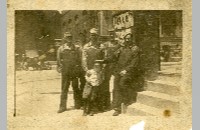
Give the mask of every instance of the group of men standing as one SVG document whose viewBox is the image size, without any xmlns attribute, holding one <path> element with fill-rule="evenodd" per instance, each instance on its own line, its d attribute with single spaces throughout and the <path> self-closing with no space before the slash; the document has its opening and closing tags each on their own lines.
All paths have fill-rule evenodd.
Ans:
<svg viewBox="0 0 200 130">
<path fill-rule="evenodd" d="M 84 106 L 84 102 L 82 98 L 86 80 L 85 79 L 85 75 L 88 70 L 92 70 L 96 61 L 101 61 L 104 79 L 99 90 L 101 94 L 98 101 L 100 105 L 99 111 L 104 111 L 114 109 L 115 111 L 112 116 L 118 116 L 121 112 L 121 103 L 128 105 L 129 101 L 128 93 L 128 89 L 132 87 L 132 82 L 135 81 L 134 78 L 137 78 L 139 71 L 139 49 L 137 45 L 133 41 L 133 36 L 129 33 L 124 36 L 124 41 L 121 45 L 115 38 L 114 30 L 110 30 L 110 41 L 104 43 L 100 43 L 99 40 L 98 30 L 93 27 L 90 31 L 90 41 L 83 46 L 76 46 L 72 41 L 72 35 L 68 32 L 64 33 L 63 43 L 58 49 L 57 54 L 58 68 L 60 68 L 62 76 L 61 97 L 60 102 L 60 106 L 58 112 L 59 114 L 67 110 L 66 106 L 68 90 L 71 82 L 72 84 L 74 95 L 74 103 L 75 109 L 79 109 Z M 112 74 L 114 77 L 114 81 L 113 98 L 111 104 L 110 91 L 110 81 Z"/>
</svg>

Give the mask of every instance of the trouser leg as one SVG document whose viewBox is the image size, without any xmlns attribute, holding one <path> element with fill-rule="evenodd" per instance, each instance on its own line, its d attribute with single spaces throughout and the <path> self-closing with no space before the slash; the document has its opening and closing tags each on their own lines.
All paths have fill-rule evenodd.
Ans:
<svg viewBox="0 0 200 130">
<path fill-rule="evenodd" d="M 120 75 L 115 75 L 114 82 L 113 97 L 113 101 L 112 108 L 117 111 L 120 111 L 121 109 L 122 97 L 120 88 L 120 84 L 119 84 L 121 77 Z"/>
<path fill-rule="evenodd" d="M 99 112 L 103 112 L 105 107 L 105 93 L 106 92 L 102 91 L 101 87 L 102 89 L 102 86 L 99 86 L 99 90 L 98 88 L 95 93 L 96 93 L 96 95 L 93 101 L 95 103 L 93 103 L 96 108 L 97 108 Z"/>
<path fill-rule="evenodd" d="M 101 97 L 100 95 L 100 99 L 103 101 L 101 101 L 102 105 L 105 110 L 109 109 L 111 105 L 110 96 L 110 92 L 108 91 L 104 91 L 102 95 Z"/>
<path fill-rule="evenodd" d="M 103 84 L 102 85 L 102 89 L 103 87 L 102 92 L 102 98 L 103 102 L 102 100 L 103 106 L 105 109 L 110 108 L 110 101 L 111 103 L 110 99 L 111 101 L 110 96 L 110 90 L 109 92 L 110 88 L 109 90 L 110 86 L 110 82 L 111 76 L 110 72 L 105 72 L 105 80 Z"/>
<path fill-rule="evenodd" d="M 122 99 L 122 104 L 123 102 L 126 106 L 128 104 L 129 100 L 129 95 L 128 91 L 131 87 L 131 76 L 127 74 L 126 75 L 121 77 L 120 82 L 120 87 Z"/>
<path fill-rule="evenodd" d="M 98 111 L 98 112 L 101 111 L 102 111 L 102 105 L 100 105 L 101 103 L 99 101 L 97 96 L 96 96 L 92 98 L 91 99 L 89 103 L 89 113 L 93 113 L 93 114 Z"/>
<path fill-rule="evenodd" d="M 80 104 L 81 96 L 80 90 L 78 86 L 78 78 L 73 78 L 72 81 L 73 93 L 74 101 L 74 105 L 76 109 L 79 109 L 80 107 L 80 105 L 81 103 Z"/>
<path fill-rule="evenodd" d="M 80 91 L 81 103 L 81 107 L 84 103 L 84 101 L 82 97 L 83 97 L 83 93 L 84 87 L 86 83 L 86 81 L 84 75 L 80 77 L 80 89 L 79 87 Z"/>
<path fill-rule="evenodd" d="M 83 114 L 85 115 L 89 114 L 90 109 L 89 111 L 90 107 L 89 109 L 89 102 L 88 98 L 84 98 L 86 99 L 83 99 L 84 104 L 83 107 Z"/>
<path fill-rule="evenodd" d="M 67 99 L 68 89 L 70 84 L 70 80 L 68 76 L 66 74 L 62 74 L 62 77 L 61 86 L 62 84 L 61 89 L 60 104 L 60 109 L 66 109 L 66 103 Z"/>
<path fill-rule="evenodd" d="M 102 110 L 102 104 L 100 99 L 99 101 L 100 91 L 99 93 L 100 89 L 99 90 L 100 86 L 92 86 L 92 88 L 90 98 L 90 109 L 93 113 L 94 112 L 98 110 Z"/>
</svg>

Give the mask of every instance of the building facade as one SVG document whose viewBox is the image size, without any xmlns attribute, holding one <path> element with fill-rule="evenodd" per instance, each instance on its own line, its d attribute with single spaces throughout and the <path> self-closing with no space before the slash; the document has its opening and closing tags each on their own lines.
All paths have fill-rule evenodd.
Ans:
<svg viewBox="0 0 200 130">
<path fill-rule="evenodd" d="M 48 46 L 54 43 L 54 39 L 58 37 L 60 37 L 61 33 L 60 20 L 60 15 L 58 11 L 43 11 L 37 10 L 39 11 L 31 10 L 18 10 L 16 11 L 15 12 L 15 52 L 20 54 L 21 53 L 25 53 L 25 50 L 37 50 L 46 51 L 48 48 Z"/>
<path fill-rule="evenodd" d="M 70 10 L 68 11 L 62 11 L 61 16 L 61 33 L 62 33 L 61 37 L 63 37 L 63 34 L 66 32 L 71 32 L 73 36 L 73 40 L 74 42 L 78 40 L 85 44 L 89 39 L 89 31 L 90 29 L 95 27 L 96 28 L 98 27 L 98 23 L 97 22 L 98 18 L 97 15 L 97 11 L 82 10 L 82 11 L 77 10 L 75 11 Z"/>
<path fill-rule="evenodd" d="M 48 50 L 50 45 L 54 44 L 56 39 L 61 39 L 66 31 L 72 33 L 74 42 L 79 41 L 84 44 L 89 41 L 89 29 L 96 27 L 99 31 L 101 41 L 106 41 L 109 34 L 109 30 L 114 28 L 116 35 L 117 40 L 121 38 L 127 33 L 132 33 L 134 37 L 134 42 L 138 43 L 138 44 L 142 50 L 143 54 L 142 53 L 145 68 L 150 67 L 149 70 L 153 70 L 150 68 L 158 68 L 161 61 L 167 62 L 174 61 L 180 61 L 182 56 L 182 11 L 168 11 L 135 11 L 125 10 L 121 11 L 113 10 L 80 10 L 54 11 L 21 11 L 19 10 L 15 12 L 16 23 L 15 25 L 16 33 L 15 31 L 16 40 L 15 49 L 16 53 L 23 53 L 27 50 L 39 50 L 44 52 Z"/>
<path fill-rule="evenodd" d="M 123 38 L 124 35 L 128 33 L 132 33 L 134 37 L 134 42 L 136 42 L 142 51 L 142 63 L 144 67 L 149 72 L 151 76 L 159 70 L 161 61 L 181 61 L 182 36 L 182 11 L 134 11 L 126 10 L 122 11 L 110 10 L 103 10 L 99 11 L 89 10 L 83 10 L 81 11 L 62 11 L 61 23 L 62 29 L 61 27 L 61 31 L 63 35 L 65 31 L 70 31 L 73 35 L 75 40 L 80 40 L 85 44 L 89 39 L 89 30 L 94 27 L 98 28 L 100 36 L 102 41 L 106 41 L 109 33 L 108 31 L 112 28 L 115 30 L 117 39 Z"/>
</svg>

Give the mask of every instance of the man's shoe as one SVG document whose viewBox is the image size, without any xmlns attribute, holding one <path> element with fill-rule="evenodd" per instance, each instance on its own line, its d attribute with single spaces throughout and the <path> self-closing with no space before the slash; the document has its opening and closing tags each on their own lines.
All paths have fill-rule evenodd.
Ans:
<svg viewBox="0 0 200 130">
<path fill-rule="evenodd" d="M 119 111 L 115 111 L 113 114 L 113 116 L 117 116 L 122 113 Z"/>
<path fill-rule="evenodd" d="M 94 116 L 94 112 L 90 112 L 89 116 Z"/>
<path fill-rule="evenodd" d="M 60 109 L 56 112 L 59 113 L 61 113 L 67 110 L 68 109 Z"/>
</svg>

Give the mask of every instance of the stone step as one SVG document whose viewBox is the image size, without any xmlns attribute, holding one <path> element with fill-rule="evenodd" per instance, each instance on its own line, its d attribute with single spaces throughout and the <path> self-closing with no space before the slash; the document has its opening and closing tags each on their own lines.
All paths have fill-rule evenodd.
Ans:
<svg viewBox="0 0 200 130">
<path fill-rule="evenodd" d="M 166 66 L 177 65 L 181 65 L 183 63 L 179 62 L 161 62 L 161 66 Z"/>
<path fill-rule="evenodd" d="M 134 103 L 130 105 L 127 107 L 126 115 L 139 116 L 151 116 L 158 115 L 161 114 L 157 112 L 161 111 L 157 108 L 155 108 L 142 104 L 138 103 Z"/>
<path fill-rule="evenodd" d="M 158 79 L 158 82 L 163 82 L 168 84 L 169 82 L 170 86 L 172 83 L 172 85 L 176 85 L 180 86 L 181 78 L 181 74 L 177 74 L 179 75 L 171 75 L 173 76 L 169 75 L 159 75 L 156 80 L 153 80 L 157 82 Z"/>
<path fill-rule="evenodd" d="M 170 66 L 161 66 L 161 71 L 164 70 L 173 70 L 177 71 L 178 70 L 182 70 L 182 66 L 178 65 L 174 65 Z"/>
<path fill-rule="evenodd" d="M 182 54 L 182 50 L 180 49 L 176 49 L 176 48 L 172 50 L 171 49 L 170 54 L 176 53 L 178 53 Z"/>
<path fill-rule="evenodd" d="M 182 59 L 182 57 L 170 57 L 170 61 L 175 62 L 180 62 Z"/>
<path fill-rule="evenodd" d="M 160 67 L 161 67 L 161 71 L 166 70 L 173 72 L 175 69 L 175 71 L 183 69 L 182 68 L 182 63 L 180 62 L 161 62 Z"/>
<path fill-rule="evenodd" d="M 177 116 L 180 114 L 178 113 L 172 112 L 168 110 L 164 109 L 160 109 L 153 107 L 149 106 L 139 103 L 134 103 L 127 107 L 126 115 L 137 116 L 155 116 L 160 117 L 167 116 L 165 117 L 172 116 Z"/>
<path fill-rule="evenodd" d="M 164 77 L 162 76 L 169 77 L 177 77 L 181 78 L 181 76 L 182 70 L 175 69 L 173 68 L 169 68 L 171 69 L 166 69 L 159 71 L 158 72 L 159 76 L 162 77 L 160 76 Z"/>
<path fill-rule="evenodd" d="M 155 92 L 151 91 L 145 91 L 141 92 L 138 92 L 137 101 L 137 103 L 145 104 L 146 105 L 157 108 L 162 109 L 170 110 L 172 112 L 178 113 L 179 109 L 179 101 L 178 96 L 174 96 L 162 93 Z"/>
<path fill-rule="evenodd" d="M 161 62 L 161 68 L 160 66 L 161 70 L 159 72 L 158 70 L 159 77 L 165 77 L 161 79 L 167 78 L 170 77 L 168 78 L 172 77 L 176 78 L 177 76 L 180 80 L 182 71 L 182 66 L 181 62 Z"/>
<path fill-rule="evenodd" d="M 165 79 L 160 80 L 148 81 L 146 81 L 146 90 L 149 91 L 158 92 L 167 94 L 177 96 L 180 94 L 180 82 L 177 78 L 177 81 L 176 79 L 172 77 L 170 81 L 169 79 L 167 80 L 163 80 Z"/>
</svg>

